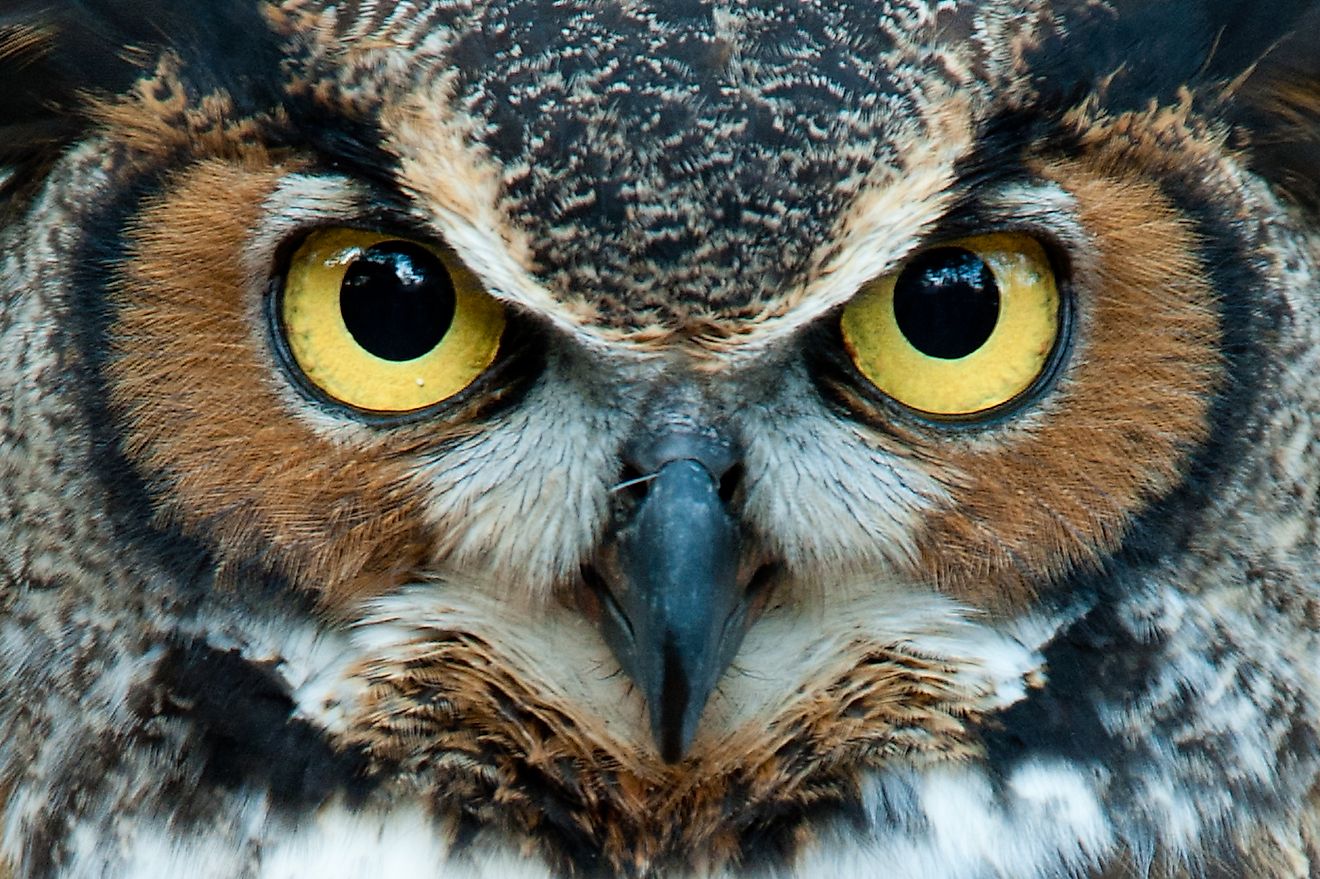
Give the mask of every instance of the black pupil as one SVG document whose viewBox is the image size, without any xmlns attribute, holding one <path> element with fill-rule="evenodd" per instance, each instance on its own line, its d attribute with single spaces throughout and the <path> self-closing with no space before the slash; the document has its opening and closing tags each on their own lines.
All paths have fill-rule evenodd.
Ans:
<svg viewBox="0 0 1320 879">
<path fill-rule="evenodd" d="M 436 347 L 450 328 L 454 315 L 456 301 L 452 280 L 442 261 L 426 248 L 408 242 L 390 241 L 369 247 L 349 267 L 340 286 L 340 309 L 347 329 L 360 346 L 377 357 L 396 362 L 418 358 Z"/>
<path fill-rule="evenodd" d="M 897 280 L 894 295 L 894 311 L 898 326 L 909 342 L 919 351 L 931 357 L 951 360 L 968 356 L 982 347 L 993 333 L 999 318 L 1000 296 L 993 274 L 986 262 L 972 252 L 958 248 L 938 248 L 920 255 L 907 266 Z"/>
</svg>

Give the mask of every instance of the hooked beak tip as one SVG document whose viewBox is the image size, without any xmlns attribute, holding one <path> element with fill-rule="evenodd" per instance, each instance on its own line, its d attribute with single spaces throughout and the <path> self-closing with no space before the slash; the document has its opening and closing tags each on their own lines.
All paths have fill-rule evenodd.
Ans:
<svg viewBox="0 0 1320 879">
<path fill-rule="evenodd" d="M 737 651 L 755 610 L 757 573 L 744 580 L 746 556 L 741 526 L 728 510 L 717 475 L 699 460 L 685 457 L 664 462 L 650 476 L 645 494 L 604 540 L 594 560 L 584 567 L 584 583 L 594 595 L 590 604 L 596 611 L 607 643 L 644 698 L 659 757 L 670 764 L 682 761 L 691 750 L 705 706 Z"/>
</svg>

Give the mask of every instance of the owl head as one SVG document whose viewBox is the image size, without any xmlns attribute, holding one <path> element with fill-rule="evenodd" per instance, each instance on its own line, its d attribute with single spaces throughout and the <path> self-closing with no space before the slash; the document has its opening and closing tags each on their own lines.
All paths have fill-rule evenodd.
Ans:
<svg viewBox="0 0 1320 879">
<path fill-rule="evenodd" d="M 1143 3 L 1136 0 L 834 0 L 816 3 L 734 2 L 224 0 L 211 3 L 9 0 L 0 19 L 0 478 L 1 850 L 18 875 L 819 876 L 1304 876 L 1316 839 L 1320 400 L 1320 86 L 1316 1 Z"/>
</svg>

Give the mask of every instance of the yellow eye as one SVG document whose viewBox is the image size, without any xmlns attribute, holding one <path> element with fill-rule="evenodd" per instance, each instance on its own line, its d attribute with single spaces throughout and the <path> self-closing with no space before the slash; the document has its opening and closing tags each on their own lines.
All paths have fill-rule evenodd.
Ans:
<svg viewBox="0 0 1320 879">
<path fill-rule="evenodd" d="M 482 374 L 495 359 L 506 320 L 502 305 L 484 292 L 478 280 L 456 258 L 441 249 L 373 232 L 331 228 L 311 234 L 294 255 L 286 276 L 280 311 L 283 332 L 291 354 L 308 380 L 334 399 L 362 410 L 395 413 L 424 408 L 456 395 Z"/>
<path fill-rule="evenodd" d="M 990 234 L 955 242 L 920 253 L 899 272 L 868 283 L 845 308 L 841 320 L 842 337 L 856 368 L 880 390 L 907 407 L 936 416 L 967 416 L 993 409 L 1026 392 L 1045 370 L 1060 332 L 1061 308 L 1057 284 L 1046 253 L 1037 240 L 1021 234 Z"/>
</svg>

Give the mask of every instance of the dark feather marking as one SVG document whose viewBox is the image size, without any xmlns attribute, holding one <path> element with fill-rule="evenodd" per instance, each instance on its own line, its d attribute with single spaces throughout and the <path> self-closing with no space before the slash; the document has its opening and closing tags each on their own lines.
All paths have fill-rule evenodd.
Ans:
<svg viewBox="0 0 1320 879">
<path fill-rule="evenodd" d="M 282 54 L 276 37 L 261 16 L 259 0 L 236 2 L 179 3 L 161 0 L 68 0 L 55 4 L 33 0 L 17 0 L 0 13 L 0 121 L 0 165 L 14 165 L 17 174 L 0 191 L 0 201 L 11 192 L 23 190 L 55 157 L 87 128 L 84 94 L 111 95 L 123 93 L 164 50 L 174 51 L 184 60 L 190 86 L 199 94 L 225 90 L 241 111 L 277 105 Z"/>
<path fill-rule="evenodd" d="M 1075 103 L 1076 95 L 1102 87 L 1102 104 L 1111 114 L 1146 108 L 1152 100 L 1170 104 L 1183 86 L 1225 86 L 1245 73 L 1295 30 L 1303 18 L 1320 6 L 1316 0 L 1275 0 L 1266 4 L 1251 0 L 1201 0 L 1197 2 L 1151 2 L 1147 0 L 1112 0 L 1104 4 L 1086 0 L 1056 3 L 1055 12 L 1061 25 L 1029 57 L 1038 90 L 1050 105 L 1063 108 Z M 1210 89 L 1210 100 L 1218 99 L 1218 89 Z"/>
<path fill-rule="evenodd" d="M 1239 125 L 1251 154 L 1251 169 L 1271 182 L 1283 193 L 1315 214 L 1320 216 L 1320 37 L 1320 8 L 1315 8 L 1297 29 L 1296 33 L 1266 57 L 1235 97 L 1230 119 Z"/>
<path fill-rule="evenodd" d="M 269 789 L 273 802 L 301 813 L 342 792 L 351 803 L 364 801 L 376 782 L 368 775 L 366 756 L 354 750 L 336 751 L 321 732 L 307 722 L 293 717 L 295 707 L 287 687 L 273 672 L 243 658 L 237 651 L 224 651 L 196 642 L 172 646 L 159 664 L 148 693 L 142 693 L 142 705 L 158 706 L 159 715 L 185 717 L 196 730 L 195 742 L 204 762 L 202 781 L 227 789 L 256 785 Z"/>
</svg>

